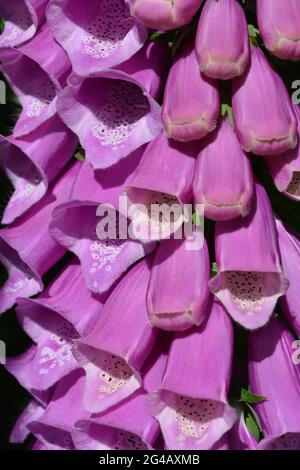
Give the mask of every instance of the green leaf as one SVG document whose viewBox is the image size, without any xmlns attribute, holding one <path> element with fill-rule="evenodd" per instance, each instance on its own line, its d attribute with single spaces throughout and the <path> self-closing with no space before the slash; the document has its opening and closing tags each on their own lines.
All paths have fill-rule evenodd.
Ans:
<svg viewBox="0 0 300 470">
<path fill-rule="evenodd" d="M 250 37 L 252 37 L 256 38 L 260 34 L 259 29 L 257 29 L 254 25 L 250 24 L 248 26 L 248 30 Z"/>
<path fill-rule="evenodd" d="M 243 388 L 241 390 L 241 396 L 239 401 L 240 401 L 253 404 L 259 403 L 264 401 L 268 399 L 267 398 L 263 396 L 259 396 L 254 394 L 248 390 L 247 390 Z"/>
<path fill-rule="evenodd" d="M 201 226 L 202 222 L 202 219 L 200 215 L 196 212 L 194 212 L 192 216 L 192 220 L 195 226 Z"/>
<path fill-rule="evenodd" d="M 213 261 L 211 269 L 212 273 L 217 274 L 218 271 L 217 264 L 218 263 L 214 262 Z"/>
<path fill-rule="evenodd" d="M 75 153 L 75 158 L 78 160 L 83 162 L 84 160 L 85 162 L 85 157 L 81 151 L 79 151 Z"/>
<path fill-rule="evenodd" d="M 260 428 L 253 414 L 249 411 L 248 410 L 245 414 L 244 421 L 245 419 L 245 423 L 249 431 L 254 437 L 257 440 L 255 441 L 259 441 L 260 437 Z"/>
<path fill-rule="evenodd" d="M 150 34 L 149 39 L 151 41 L 155 41 L 155 40 L 160 38 L 166 33 L 162 32 L 154 31 L 154 32 Z"/>
<path fill-rule="evenodd" d="M 232 107 L 226 103 L 222 103 L 221 108 L 221 112 L 222 116 L 228 115 L 231 125 L 234 129 L 235 126 L 234 123 L 233 112 Z"/>
<path fill-rule="evenodd" d="M 253 45 L 257 44 L 258 40 L 260 36 L 260 32 L 259 31 L 256 27 L 251 24 L 248 24 L 248 30 L 250 38 L 251 44 Z"/>
</svg>

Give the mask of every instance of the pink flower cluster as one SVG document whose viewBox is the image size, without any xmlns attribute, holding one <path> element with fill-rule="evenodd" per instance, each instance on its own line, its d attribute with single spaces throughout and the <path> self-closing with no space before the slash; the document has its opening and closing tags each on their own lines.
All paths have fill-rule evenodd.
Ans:
<svg viewBox="0 0 300 470">
<path fill-rule="evenodd" d="M 18 320 L 32 341 L 31 348 L 18 357 L 7 359 L 7 369 L 33 397 L 12 430 L 11 442 L 23 442 L 31 433 L 36 439 L 32 449 L 125 450 L 164 449 L 195 450 L 300 449 L 300 364 L 292 360 L 300 333 L 300 302 L 298 292 L 300 269 L 300 238 L 275 217 L 266 191 L 252 167 L 252 153 L 264 162 L 278 190 L 290 199 L 300 201 L 300 107 L 291 99 L 282 79 L 268 59 L 267 50 L 281 59 L 300 60 L 300 5 L 298 0 L 259 0 L 255 9 L 259 30 L 249 38 L 247 19 L 241 1 L 229 0 L 0 0 L 0 12 L 6 22 L 0 38 L 0 69 L 22 107 L 11 135 L 0 137 L 0 164 L 15 188 L 4 211 L 0 233 L 0 258 L 9 273 L 0 295 L 1 313 L 15 306 Z M 98 205 L 112 206 L 117 214 L 120 195 L 126 195 L 130 204 L 148 208 L 145 215 L 137 210 L 138 222 L 157 233 L 155 240 L 109 238 L 103 241 L 96 234 Z M 177 238 L 170 221 L 155 217 L 151 208 L 156 203 L 168 205 L 202 204 L 210 229 L 199 250 L 190 251 L 187 238 Z M 248 364 L 243 364 L 234 348 L 234 334 L 242 328 L 250 330 Z M 44 276 L 69 251 L 73 257 L 49 285 L 44 285 Z M 243 405 L 232 392 L 232 378 L 243 386 L 245 373 L 249 402 Z M 252 398 L 261 429 L 258 437 L 249 424 L 245 410 Z M 118 223 L 138 223 L 118 213 Z"/>
</svg>

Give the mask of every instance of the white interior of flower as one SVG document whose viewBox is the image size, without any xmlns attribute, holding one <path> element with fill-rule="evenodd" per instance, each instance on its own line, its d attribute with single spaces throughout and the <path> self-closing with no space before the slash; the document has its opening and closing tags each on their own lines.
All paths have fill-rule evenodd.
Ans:
<svg viewBox="0 0 300 470">
<path fill-rule="evenodd" d="M 184 218 L 183 209 L 177 197 L 169 194 L 145 189 L 141 189 L 132 187 L 127 190 L 127 194 L 129 202 L 129 217 L 135 225 L 143 224 L 147 224 L 147 235 L 149 238 L 161 236 L 167 231 L 170 233 L 174 232 L 181 224 Z"/>
<path fill-rule="evenodd" d="M 259 311 L 264 301 L 264 273 L 258 272 L 236 271 L 227 271 L 224 273 L 226 285 L 232 296 L 233 300 L 241 310 L 250 311 Z"/>
<path fill-rule="evenodd" d="M 128 4 L 122 0 L 99 0 L 99 9 L 97 14 L 87 28 L 87 34 L 82 35 L 81 39 L 83 44 L 83 49 L 85 53 L 96 59 L 104 58 L 108 57 L 116 51 L 122 41 L 133 26 L 133 19 L 130 14 L 130 9 Z"/>
<path fill-rule="evenodd" d="M 98 367 L 101 369 L 99 373 L 102 383 L 99 389 L 100 394 L 111 394 L 115 392 L 119 389 L 126 385 L 133 375 L 133 371 L 131 369 L 127 364 L 126 361 L 118 356 L 102 351 L 101 350 L 97 356 Z"/>
</svg>

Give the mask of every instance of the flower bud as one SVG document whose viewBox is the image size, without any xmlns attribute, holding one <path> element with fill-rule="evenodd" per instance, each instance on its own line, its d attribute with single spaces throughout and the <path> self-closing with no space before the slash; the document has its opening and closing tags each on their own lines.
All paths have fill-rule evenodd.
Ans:
<svg viewBox="0 0 300 470">
<path fill-rule="evenodd" d="M 247 23 L 243 9 L 237 0 L 207 0 L 202 11 L 199 22 L 196 39 L 196 52 L 201 71 L 209 77 L 225 80 L 241 75 L 244 71 L 249 59 L 249 39 Z"/>
</svg>

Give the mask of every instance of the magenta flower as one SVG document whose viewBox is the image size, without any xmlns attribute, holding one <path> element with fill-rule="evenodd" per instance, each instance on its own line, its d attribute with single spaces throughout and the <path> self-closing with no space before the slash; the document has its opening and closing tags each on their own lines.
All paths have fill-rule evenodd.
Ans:
<svg viewBox="0 0 300 470">
<path fill-rule="evenodd" d="M 197 159 L 195 167 L 195 174 L 193 186 L 194 194 L 194 198 L 197 203 L 204 204 L 205 216 L 215 220 L 226 220 L 241 216 L 245 217 L 249 213 L 253 194 L 253 177 L 250 162 L 242 149 L 232 128 L 228 118 L 222 120 L 219 128 L 205 139 Z"/>
<path fill-rule="evenodd" d="M 130 9 L 126 0 L 89 0 L 88 4 L 81 0 L 51 0 L 47 12 L 47 20 L 56 39 L 66 51 L 71 61 L 75 73 L 82 76 L 87 76 L 115 66 L 127 60 L 139 50 L 145 42 L 148 34 L 147 29 L 135 21 L 130 15 Z"/>
<path fill-rule="evenodd" d="M 106 70 L 94 76 L 83 78 L 73 75 L 69 78 L 68 85 L 59 95 L 57 105 L 58 114 L 70 129 L 79 136 L 80 143 L 85 150 L 87 161 L 96 169 L 102 169 L 113 165 L 141 146 L 154 138 L 161 131 L 160 112 L 160 107 L 150 94 L 152 92 L 157 95 L 157 87 L 153 87 L 153 81 L 157 80 L 157 70 L 149 70 L 144 56 L 150 48 L 154 50 L 151 44 L 130 60 L 138 62 L 134 64 L 127 64 L 128 70 L 135 69 L 130 75 L 122 70 Z M 139 69 L 145 67 L 144 73 Z M 155 56 L 155 50 L 151 56 Z M 157 48 L 156 52 L 161 53 Z M 103 90 L 100 94 L 99 89 Z"/>
<path fill-rule="evenodd" d="M 0 362 L 5 364 L 5 378 L 1 385 L 4 390 L 8 373 L 16 387 L 23 387 L 28 397 L 26 404 L 12 403 L 21 412 L 18 420 L 9 422 L 8 445 L 34 450 L 92 450 L 100 452 L 121 451 L 203 451 L 300 449 L 300 386 L 299 312 L 300 236 L 287 226 L 298 227 L 296 204 L 300 197 L 300 113 L 296 65 L 279 59 L 299 59 L 299 11 L 296 0 L 249 1 L 229 0 L 0 0 L 0 73 L 0 105 L 4 107 L 0 139 L 0 168 L 4 171 L 0 237 L 1 280 L 0 309 L 3 334 L 0 338 Z"/>
<path fill-rule="evenodd" d="M 183 50 L 174 63 L 170 71 L 166 85 L 162 113 L 162 120 L 168 137 L 183 142 L 200 139 L 209 132 L 216 128 L 218 118 L 220 109 L 220 100 L 218 87 L 217 83 L 204 77 L 200 72 L 194 49 L 192 43 L 188 43 Z"/>
<path fill-rule="evenodd" d="M 194 325 L 199 326 L 207 316 L 209 292 L 207 285 L 209 278 L 209 257 L 205 239 L 202 249 L 198 249 L 194 251 L 189 250 L 188 240 L 180 240 L 173 239 L 163 241 L 157 251 L 153 262 L 147 296 L 147 300 L 149 319 L 152 326 L 167 330 L 180 331 L 188 329 Z M 180 263 L 181 269 L 177 270 Z"/>
<path fill-rule="evenodd" d="M 275 55 L 283 59 L 298 60 L 300 59 L 300 19 L 299 6 L 297 0 L 277 0 L 274 4 L 266 0 L 257 1 L 257 18 L 261 34 L 266 47 Z"/>
<path fill-rule="evenodd" d="M 77 449 L 82 450 L 144 450 L 153 449 L 160 432 L 159 424 L 150 413 L 148 405 L 149 393 L 153 392 L 160 384 L 166 363 L 166 355 L 163 353 L 162 348 L 158 348 L 158 353 L 151 354 L 145 366 L 143 382 L 143 389 L 140 389 L 127 400 L 107 411 L 100 414 L 93 414 L 90 419 L 77 422 L 76 430 L 72 434 L 73 441 Z"/>
<path fill-rule="evenodd" d="M 278 238 L 284 272 L 289 282 L 289 287 L 284 296 L 280 299 L 280 303 L 287 318 L 289 323 L 300 336 L 300 317 L 299 304 L 298 281 L 299 277 L 300 243 L 299 237 L 286 228 L 281 221 L 277 220 L 276 223 L 278 235 Z"/>
<path fill-rule="evenodd" d="M 72 252 L 79 258 L 86 285 L 90 290 L 96 293 L 102 293 L 108 290 L 131 265 L 154 249 L 154 244 L 143 245 L 135 240 L 120 238 L 118 232 L 107 234 L 107 238 L 99 239 L 96 228 L 99 223 L 104 220 L 103 225 L 106 226 L 106 214 L 98 218 L 97 214 L 97 208 L 100 204 L 104 206 L 103 210 L 112 221 L 114 229 L 117 223 L 120 228 L 125 225 L 125 233 L 127 237 L 127 219 L 117 211 L 118 199 L 132 172 L 136 168 L 141 156 L 142 151 L 138 150 L 128 157 L 126 163 L 122 161 L 117 165 L 106 170 L 96 172 L 86 163 L 82 164 L 71 195 L 68 201 L 57 206 L 52 214 L 53 218 L 49 227 L 52 237 L 62 246 Z M 108 182 L 114 186 L 113 190 L 106 186 Z M 78 220 L 83 221 L 78 225 Z"/>
<path fill-rule="evenodd" d="M 13 306 L 17 297 L 29 297 L 43 290 L 42 276 L 64 255 L 65 249 L 59 246 L 50 235 L 49 230 L 50 217 L 55 206 L 69 198 L 72 186 L 79 169 L 79 165 L 75 164 L 68 167 L 61 177 L 54 181 L 48 191 L 46 196 L 37 203 L 36 205 L 14 224 L 0 231 L 0 258 L 8 272 L 8 279 L 1 290 L 0 312 L 3 312 Z"/>
<path fill-rule="evenodd" d="M 21 414 L 16 422 L 10 435 L 10 443 L 23 443 L 27 438 L 30 434 L 30 430 L 28 429 L 28 425 L 33 421 L 37 420 L 41 417 L 44 412 L 44 406 L 36 400 L 32 400 Z"/>
<path fill-rule="evenodd" d="M 131 13 L 137 20 L 151 29 L 166 30 L 174 29 L 189 22 L 200 7 L 202 0 L 172 0 L 174 1 L 166 0 L 130 0 L 131 6 Z"/>
<path fill-rule="evenodd" d="M 298 201 L 300 200 L 300 142 L 298 141 L 296 148 L 282 154 L 275 158 L 271 157 L 266 157 L 266 162 L 271 175 L 278 190 L 291 199 Z M 298 135 L 300 135 L 300 110 L 298 105 L 294 105 L 295 117 L 296 115 L 298 126 Z"/>
<path fill-rule="evenodd" d="M 154 240 L 165 238 L 180 229 L 186 216 L 183 205 L 192 202 L 192 186 L 194 171 L 195 158 L 197 147 L 193 142 L 184 144 L 169 140 L 161 133 L 147 146 L 140 163 L 130 180 L 125 192 L 128 198 L 129 209 L 128 214 L 132 221 L 134 236 L 142 238 L 146 236 Z M 164 204 L 163 208 L 167 209 L 166 213 L 161 215 L 156 209 L 155 205 Z"/>
<path fill-rule="evenodd" d="M 199 21 L 196 39 L 196 52 L 199 63 L 200 69 L 206 76 L 218 79 L 226 80 L 243 74 L 249 59 L 250 52 L 248 30 L 245 15 L 242 7 L 237 0 L 207 0 L 203 8 Z"/>
<path fill-rule="evenodd" d="M 17 49 L 8 48 L 0 49 L 0 53 L 1 65 L 0 69 L 4 75 L 19 99 L 23 109 L 16 123 L 13 133 L 14 137 L 21 137 L 28 134 L 34 130 L 55 114 L 56 93 L 65 85 L 67 77 L 71 71 L 71 65 L 64 50 L 56 43 L 46 23 L 36 36 L 29 42 L 23 46 Z"/>
<path fill-rule="evenodd" d="M 0 136 L 0 164 L 10 179 L 15 189 L 5 209 L 2 221 L 3 224 L 8 224 L 14 222 L 16 218 L 22 215 L 42 198 L 46 193 L 50 183 L 59 173 L 72 157 L 75 151 L 77 143 L 77 138 L 64 124 L 60 119 L 57 114 L 55 114 L 30 133 L 17 139 L 12 136 L 6 137 Z"/>
<path fill-rule="evenodd" d="M 149 280 L 151 261 L 147 259 L 137 264 L 120 282 L 113 291 L 105 305 L 94 327 L 89 334 L 82 337 L 75 351 L 75 355 L 80 365 L 85 369 L 86 377 L 83 401 L 83 407 L 91 413 L 100 413 L 119 403 L 140 388 L 142 384 L 141 370 L 155 342 L 157 331 L 151 328 L 148 322 L 146 304 L 146 292 Z M 124 298 L 125 294 L 127 299 L 124 305 Z"/>
<path fill-rule="evenodd" d="M 232 100 L 233 112 L 237 135 L 245 151 L 254 153 L 258 155 L 276 155 L 296 147 L 297 143 L 297 124 L 295 115 L 292 108 L 291 100 L 280 77 L 271 66 L 261 51 L 256 45 L 252 47 L 251 63 L 244 75 L 233 80 L 233 95 Z"/>
<path fill-rule="evenodd" d="M 5 21 L 5 27 L 0 37 L 0 47 L 12 47 L 19 46 L 32 38 L 36 34 L 37 30 L 43 23 L 45 19 L 45 11 L 48 1 L 49 0 L 1 0 L 0 5 L 0 15 Z"/>
<path fill-rule="evenodd" d="M 256 197 L 251 212 L 245 219 L 238 218 L 231 221 L 217 222 L 216 227 L 215 245 L 218 274 L 209 281 L 210 289 L 220 300 L 234 319 L 248 329 L 256 329 L 267 323 L 275 307 L 278 298 L 286 293 L 288 285 L 282 269 L 274 219 L 269 201 L 266 193 L 262 186 L 256 183 Z"/>
<path fill-rule="evenodd" d="M 77 370 L 68 375 L 59 382 L 55 387 L 50 401 L 41 417 L 28 423 L 28 428 L 35 437 L 49 450 L 74 450 L 75 448 L 72 439 L 72 433 L 75 428 L 76 422 L 86 418 L 90 415 L 81 408 L 81 402 L 84 384 L 84 375 L 82 371 Z"/>
<path fill-rule="evenodd" d="M 250 356 L 249 370 L 251 390 L 257 395 L 266 396 L 266 400 L 256 405 L 256 409 L 263 427 L 264 438 L 259 444 L 259 449 L 278 450 L 295 450 L 300 448 L 299 406 L 300 402 L 299 398 L 300 392 L 299 388 L 300 366 L 292 362 L 293 349 L 292 345 L 294 341 L 293 337 L 278 318 L 273 318 L 267 326 L 251 334 L 249 350 Z"/>
<path fill-rule="evenodd" d="M 153 413 L 160 423 L 167 449 L 182 449 L 199 450 L 210 449 L 233 425 L 236 419 L 236 414 L 233 408 L 228 404 L 227 396 L 231 373 L 232 343 L 232 326 L 230 320 L 220 304 L 214 303 L 206 323 L 188 333 L 177 333 L 173 339 L 163 380 L 157 392 L 152 394 L 150 405 Z M 213 376 L 214 380 L 209 379 Z"/>
</svg>

